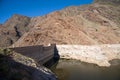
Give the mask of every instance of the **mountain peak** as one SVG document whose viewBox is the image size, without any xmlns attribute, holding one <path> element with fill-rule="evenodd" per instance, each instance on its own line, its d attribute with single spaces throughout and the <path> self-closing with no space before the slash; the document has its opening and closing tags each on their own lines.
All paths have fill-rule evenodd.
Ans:
<svg viewBox="0 0 120 80">
<path fill-rule="evenodd" d="M 4 26 L 9 26 L 10 22 L 12 24 L 21 22 L 22 20 L 22 22 L 27 21 L 27 22 L 31 19 L 29 17 L 17 14 L 15 14 L 11 16 L 4 24 Z"/>
<path fill-rule="evenodd" d="M 13 14 L 11 18 L 14 17 L 28 17 L 23 15 L 18 14 Z"/>
<path fill-rule="evenodd" d="M 4 47 L 2 46 L 8 46 L 15 42 L 18 38 L 20 38 L 23 34 L 29 30 L 28 25 L 31 19 L 28 17 L 17 14 L 13 14 L 15 15 L 11 15 L 13 16 L 11 17 L 2 25 L 0 25 L 1 28 L 0 33 L 0 43 L 1 41 L 0 46 Z M 2 26 L 4 27 L 1 27 Z"/>
</svg>

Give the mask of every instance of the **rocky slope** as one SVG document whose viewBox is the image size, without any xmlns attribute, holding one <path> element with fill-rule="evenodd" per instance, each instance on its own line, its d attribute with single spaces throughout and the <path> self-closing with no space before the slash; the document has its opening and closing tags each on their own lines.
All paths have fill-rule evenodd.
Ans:
<svg viewBox="0 0 120 80">
<path fill-rule="evenodd" d="M 0 80 L 56 80 L 56 77 L 55 76 L 51 71 L 46 68 L 42 66 L 37 64 L 34 60 L 28 57 L 27 57 L 15 52 L 8 49 L 0 49 Z"/>
<path fill-rule="evenodd" d="M 0 25 L 0 47 L 4 47 L 9 46 L 18 40 L 23 34 L 29 30 L 29 27 L 26 26 L 29 24 L 30 20 L 30 18 L 28 17 L 15 14 L 16 15 L 14 15 L 4 23 L 5 24 Z"/>
<path fill-rule="evenodd" d="M 113 3 L 112 0 L 108 3 L 109 0 L 105 0 L 104 2 L 99 0 L 97 0 L 92 4 L 80 6 L 74 6 L 66 8 L 62 10 L 53 12 L 47 15 L 40 17 L 36 17 L 31 19 L 31 23 L 32 27 L 29 32 L 25 33 L 13 46 L 18 46 L 35 45 L 42 44 L 46 45 L 50 43 L 63 44 L 80 44 L 84 45 L 101 44 L 119 44 L 120 42 L 120 25 L 119 27 L 120 21 L 120 6 L 115 4 L 120 4 L 115 2 L 114 3 L 114 5 L 109 3 Z M 116 1 L 118 0 L 114 0 Z M 109 4 L 106 4 L 107 3 Z"/>
</svg>

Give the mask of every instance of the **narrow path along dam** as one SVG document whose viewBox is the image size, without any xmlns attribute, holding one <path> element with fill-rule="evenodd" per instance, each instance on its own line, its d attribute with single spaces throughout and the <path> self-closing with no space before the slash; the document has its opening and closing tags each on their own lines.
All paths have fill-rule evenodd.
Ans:
<svg viewBox="0 0 120 80">
<path fill-rule="evenodd" d="M 56 54 L 59 54 L 57 55 L 61 57 L 59 58 L 72 59 L 79 60 L 84 62 L 96 64 L 99 66 L 108 66 L 112 65 L 108 62 L 115 59 L 120 59 L 120 44 L 111 44 L 95 45 L 88 45 L 90 46 L 86 45 L 55 45 L 53 44 L 49 46 L 38 45 L 36 46 L 31 46 L 19 47 L 10 48 L 12 49 L 16 52 L 29 57 L 33 59 L 38 62 L 38 63 L 43 64 L 50 60 L 51 58 L 56 57 Z"/>
</svg>

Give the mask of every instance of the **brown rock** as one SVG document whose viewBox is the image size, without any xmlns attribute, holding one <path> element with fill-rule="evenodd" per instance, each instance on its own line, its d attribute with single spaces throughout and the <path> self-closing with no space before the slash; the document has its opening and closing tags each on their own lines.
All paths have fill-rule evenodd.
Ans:
<svg viewBox="0 0 120 80">
<path fill-rule="evenodd" d="M 9 46 L 19 39 L 23 34 L 29 30 L 29 28 L 27 26 L 30 21 L 30 17 L 29 19 L 28 17 L 15 14 L 16 15 L 14 15 L 3 24 L 1 28 L 1 24 L 0 27 L 0 47 L 4 47 Z"/>
<path fill-rule="evenodd" d="M 14 45 L 14 46 L 18 46 L 35 45 L 42 44 L 46 45 L 50 43 L 63 44 L 80 44 L 84 45 L 101 44 L 116 44 L 120 43 L 120 28 L 119 24 L 120 24 L 118 19 L 120 15 L 119 12 L 120 8 L 116 8 L 116 6 L 110 6 L 106 4 L 92 3 L 94 4 L 81 6 L 76 7 L 74 6 L 66 8 L 60 11 L 56 11 L 47 15 L 40 17 L 32 18 L 32 23 L 34 23 L 33 28 L 31 28 L 31 30 L 23 35 Z"/>
</svg>

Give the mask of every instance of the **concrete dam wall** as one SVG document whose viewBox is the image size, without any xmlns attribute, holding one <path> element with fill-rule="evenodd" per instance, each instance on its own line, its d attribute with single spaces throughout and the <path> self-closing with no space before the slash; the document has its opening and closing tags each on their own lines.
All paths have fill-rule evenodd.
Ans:
<svg viewBox="0 0 120 80">
<path fill-rule="evenodd" d="M 38 62 L 38 63 L 43 64 L 49 60 L 54 56 L 54 49 L 55 45 L 45 46 L 41 45 L 37 45 L 35 46 L 31 46 L 19 47 L 11 48 L 12 50 L 23 55 L 31 58 Z"/>
<path fill-rule="evenodd" d="M 41 64 L 43 64 L 48 61 L 55 56 L 55 53 L 58 52 L 58 56 L 59 54 L 60 58 L 71 59 L 79 60 L 85 62 L 92 63 L 96 64 L 100 66 L 108 66 L 112 65 L 108 62 L 111 60 L 116 59 L 120 59 L 120 44 L 114 44 L 108 45 L 110 44 L 106 44 L 102 45 L 89 45 L 91 46 L 85 45 L 55 45 L 45 46 L 41 45 L 35 46 L 17 47 L 13 48 L 12 49 L 16 52 L 29 57 L 34 59 L 36 61 Z"/>
</svg>

